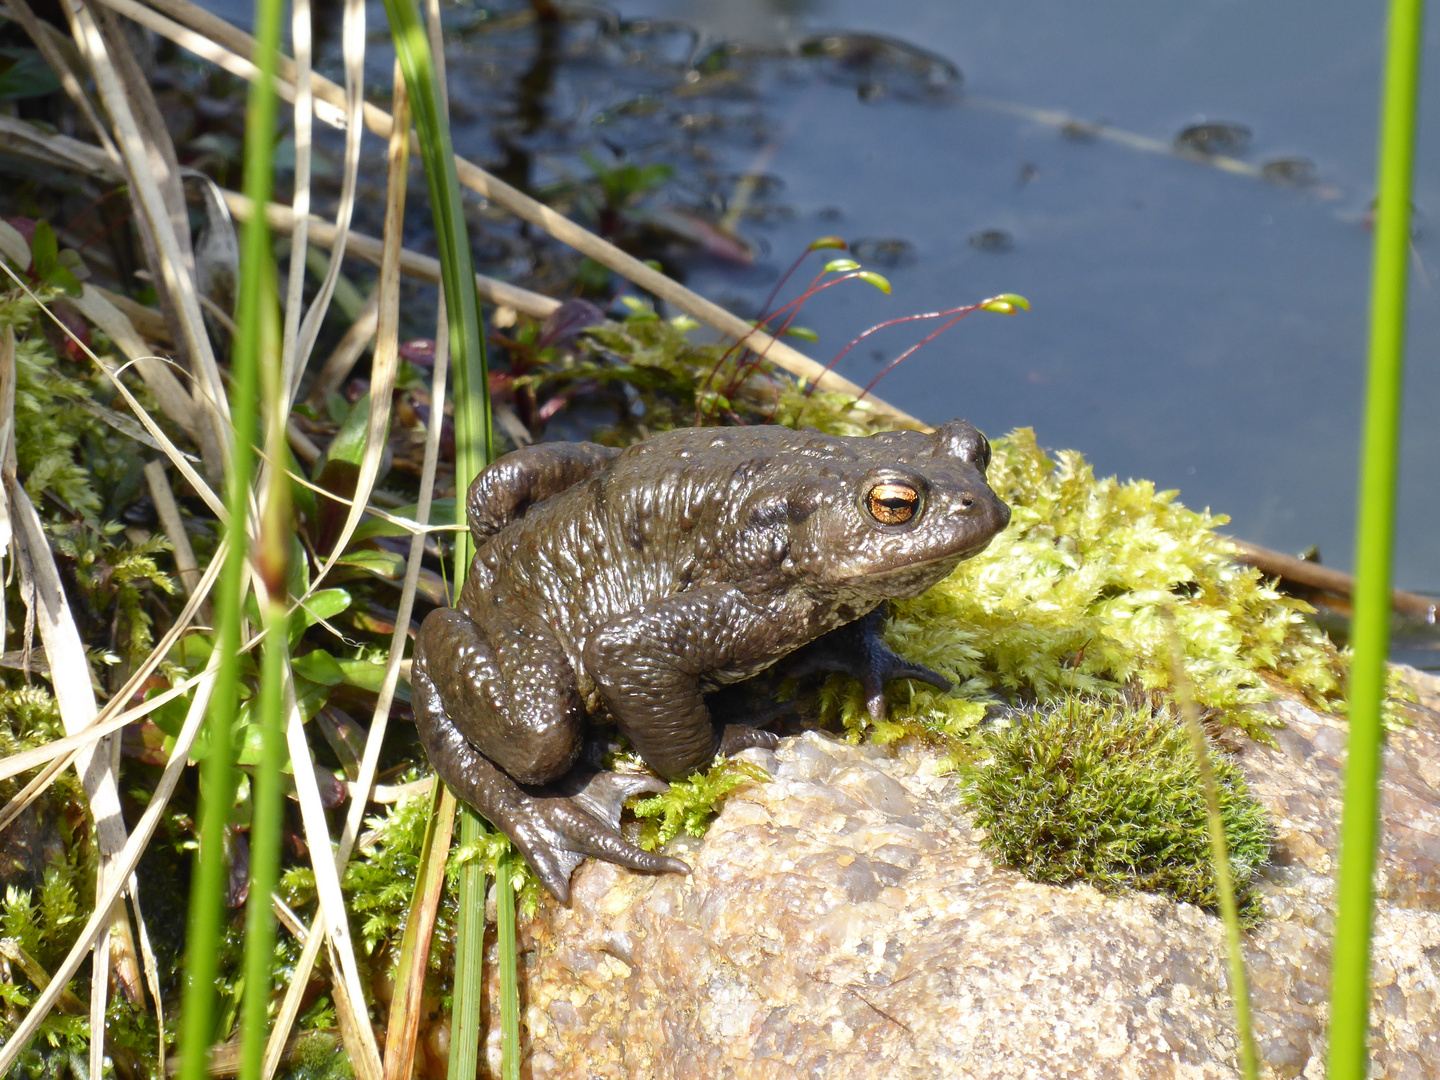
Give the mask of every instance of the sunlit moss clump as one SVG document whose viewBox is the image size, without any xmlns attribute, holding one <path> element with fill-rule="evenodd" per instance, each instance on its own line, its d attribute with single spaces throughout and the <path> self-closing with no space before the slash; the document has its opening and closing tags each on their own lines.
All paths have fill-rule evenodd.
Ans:
<svg viewBox="0 0 1440 1080">
<path fill-rule="evenodd" d="M 639 845 L 648 850 L 656 850 L 682 832 L 695 837 L 703 836 L 727 794 L 751 780 L 769 780 L 768 775 L 759 767 L 743 760 L 726 758 L 703 772 L 697 772 L 685 780 L 672 782 L 667 792 L 640 800 L 634 807 L 634 813 L 642 822 Z"/>
<path fill-rule="evenodd" d="M 1215 911 L 1219 902 L 1211 861 L 1204 790 L 1189 735 L 1169 710 L 1157 711 L 1145 702 L 1097 703 L 1094 699 L 1070 698 L 1053 706 L 1016 714 L 1002 730 L 981 737 L 985 758 L 965 770 L 964 801 L 986 833 L 982 846 L 1001 862 L 1039 882 L 1059 885 L 1082 880 L 1106 891 L 1137 889 L 1161 892 Z M 1241 920 L 1253 924 L 1261 915 L 1259 897 L 1252 887 L 1269 854 L 1272 838 L 1264 811 L 1250 795 L 1238 770 L 1224 754 L 1211 753 Z"/>
<path fill-rule="evenodd" d="M 1254 569 L 1234 562 L 1233 546 L 1214 530 L 1228 519 L 1188 509 L 1146 481 L 1098 480 L 1080 454 L 1063 450 L 1053 459 L 1039 448 L 1029 428 L 996 440 L 989 482 L 1012 507 L 1012 523 L 986 550 L 919 599 L 895 603 L 887 635 L 896 650 L 945 674 L 957 684 L 957 692 L 946 696 L 918 684 L 892 689 L 892 721 L 873 733 L 883 740 L 917 728 L 953 737 L 969 733 L 991 703 L 1046 703 L 1074 693 L 1112 700 L 1131 684 L 1150 691 L 1169 687 L 1176 642 L 1198 705 L 1221 722 L 1261 736 L 1274 719 L 1255 708 L 1273 696 L 1265 678 L 1285 681 L 1323 710 L 1339 707 L 1346 667 L 1341 653 L 1305 615 L 1309 605 L 1279 593 Z M 857 733 L 869 725 L 854 684 L 832 683 L 825 699 Z"/>
</svg>

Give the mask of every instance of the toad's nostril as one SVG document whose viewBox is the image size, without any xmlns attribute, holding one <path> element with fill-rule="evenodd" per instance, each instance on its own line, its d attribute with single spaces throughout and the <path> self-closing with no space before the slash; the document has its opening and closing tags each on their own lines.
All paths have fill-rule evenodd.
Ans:
<svg viewBox="0 0 1440 1080">
<path fill-rule="evenodd" d="M 960 499 L 959 504 L 962 509 L 971 509 L 974 505 L 974 498 L 969 495 L 965 495 Z"/>
</svg>

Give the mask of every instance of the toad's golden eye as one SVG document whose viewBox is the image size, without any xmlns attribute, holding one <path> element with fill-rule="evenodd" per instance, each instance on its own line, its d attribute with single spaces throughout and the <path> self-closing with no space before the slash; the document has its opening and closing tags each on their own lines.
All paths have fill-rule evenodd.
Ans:
<svg viewBox="0 0 1440 1080">
<path fill-rule="evenodd" d="M 910 521 L 920 507 L 920 494 L 913 486 L 902 481 L 886 480 L 878 483 L 867 492 L 865 502 L 866 508 L 871 517 L 882 525 L 900 525 Z"/>
</svg>

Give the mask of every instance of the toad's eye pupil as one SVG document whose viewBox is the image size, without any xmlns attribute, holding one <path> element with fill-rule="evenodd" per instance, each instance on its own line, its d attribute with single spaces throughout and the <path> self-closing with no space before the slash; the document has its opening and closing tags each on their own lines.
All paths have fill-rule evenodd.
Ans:
<svg viewBox="0 0 1440 1080">
<path fill-rule="evenodd" d="M 919 493 L 910 485 L 897 482 L 883 482 L 872 488 L 868 494 L 867 507 L 870 514 L 878 523 L 889 525 L 904 524 L 913 517 L 919 505 Z"/>
</svg>

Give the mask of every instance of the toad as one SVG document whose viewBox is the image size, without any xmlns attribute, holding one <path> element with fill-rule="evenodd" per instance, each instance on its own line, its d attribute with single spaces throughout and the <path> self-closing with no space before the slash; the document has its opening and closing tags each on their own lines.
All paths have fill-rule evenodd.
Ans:
<svg viewBox="0 0 1440 1080">
<path fill-rule="evenodd" d="M 774 746 L 777 736 L 756 727 L 712 721 L 705 694 L 750 678 L 795 652 L 793 672 L 844 671 L 860 679 L 872 716 L 885 716 L 885 683 L 905 677 L 949 689 L 943 676 L 895 655 L 879 638 L 886 600 L 920 595 L 1005 529 L 1011 512 L 986 483 L 990 444 L 971 424 L 954 419 L 930 434 L 902 430 L 861 439 L 770 426 L 674 429 L 620 451 L 591 443 L 540 443 L 503 456 L 469 485 L 466 513 L 477 551 L 454 608 L 431 611 L 418 633 L 412 679 L 416 728 L 440 778 L 515 843 L 550 892 L 567 903 L 571 872 L 588 855 L 642 870 L 689 872 L 684 862 L 633 846 L 619 831 L 620 805 L 640 790 L 664 790 L 653 778 L 595 771 L 580 760 L 594 721 L 610 721 L 660 778 L 677 779 L 748 746 Z"/>
</svg>

